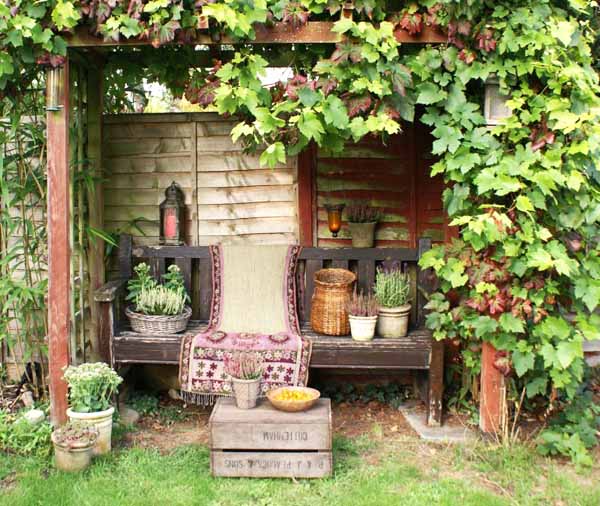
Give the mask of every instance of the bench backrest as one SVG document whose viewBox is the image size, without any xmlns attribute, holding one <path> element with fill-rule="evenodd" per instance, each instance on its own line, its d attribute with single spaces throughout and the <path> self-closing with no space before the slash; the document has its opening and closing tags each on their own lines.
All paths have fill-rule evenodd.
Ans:
<svg viewBox="0 0 600 506">
<path fill-rule="evenodd" d="M 420 270 L 417 263 L 421 255 L 431 247 L 431 239 L 423 238 L 418 241 L 418 249 L 402 248 L 326 248 L 306 247 L 302 249 L 297 274 L 297 290 L 299 317 L 302 323 L 310 321 L 311 300 L 314 289 L 314 274 L 320 269 L 329 267 L 346 268 L 356 273 L 358 290 L 369 291 L 374 283 L 377 266 L 398 266 L 411 276 L 411 297 L 413 304 L 411 323 L 413 328 L 422 326 L 424 316 L 425 292 L 429 292 L 434 277 L 430 273 Z M 208 320 L 212 293 L 212 271 L 207 246 L 133 246 L 131 236 L 123 234 L 121 238 L 119 253 L 119 269 L 121 278 L 128 279 L 132 276 L 134 265 L 145 261 L 151 268 L 153 275 L 158 278 L 165 273 L 169 265 L 176 264 L 181 270 L 187 290 L 192 300 L 193 319 Z"/>
</svg>

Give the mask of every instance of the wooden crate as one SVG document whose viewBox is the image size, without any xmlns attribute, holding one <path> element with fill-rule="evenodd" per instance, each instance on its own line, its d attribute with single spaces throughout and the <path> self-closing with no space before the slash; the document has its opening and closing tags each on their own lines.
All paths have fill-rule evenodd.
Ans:
<svg viewBox="0 0 600 506">
<path fill-rule="evenodd" d="M 286 413 L 274 409 L 267 400 L 262 400 L 254 410 L 241 410 L 236 407 L 233 399 L 219 398 L 209 420 L 211 459 L 211 471 L 213 476 L 226 477 L 274 477 L 317 478 L 330 476 L 332 471 L 332 438 L 331 405 L 329 399 L 320 399 L 316 405 L 308 411 L 299 413 Z"/>
</svg>

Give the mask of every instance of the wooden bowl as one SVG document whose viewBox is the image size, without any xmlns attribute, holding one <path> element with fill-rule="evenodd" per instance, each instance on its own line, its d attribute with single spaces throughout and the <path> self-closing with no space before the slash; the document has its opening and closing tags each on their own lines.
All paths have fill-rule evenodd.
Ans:
<svg viewBox="0 0 600 506">
<path fill-rule="evenodd" d="M 267 397 L 271 403 L 276 409 L 287 412 L 299 412 L 308 410 L 316 403 L 320 396 L 320 392 L 316 389 L 305 387 L 295 387 L 287 386 L 285 387 L 281 387 L 267 392 Z M 311 394 L 311 398 L 306 400 L 278 400 L 274 397 L 283 390 L 305 391 Z"/>
</svg>

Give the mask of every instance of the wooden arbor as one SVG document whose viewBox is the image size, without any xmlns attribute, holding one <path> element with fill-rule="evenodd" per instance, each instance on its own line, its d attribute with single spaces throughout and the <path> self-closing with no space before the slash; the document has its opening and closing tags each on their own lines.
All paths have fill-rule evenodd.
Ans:
<svg viewBox="0 0 600 506">
<path fill-rule="evenodd" d="M 47 112 L 48 180 L 48 265 L 49 291 L 48 295 L 50 396 L 51 400 L 51 419 L 54 424 L 62 424 L 66 419 L 67 397 L 67 387 L 62 377 L 69 360 L 70 304 L 70 266 L 71 254 L 69 240 L 70 223 L 69 219 L 70 153 L 69 139 L 70 103 L 69 55 L 78 50 L 87 51 L 90 56 L 116 46 L 141 46 L 150 45 L 149 41 L 131 40 L 118 43 L 102 41 L 80 30 L 68 39 L 69 50 L 61 77 L 58 110 Z M 332 31 L 333 22 L 310 22 L 294 31 L 289 25 L 278 23 L 271 28 L 258 28 L 256 40 L 246 43 L 261 44 L 311 44 L 336 43 L 340 36 Z M 87 119 L 88 157 L 93 167 L 101 176 L 102 73 L 101 66 L 96 66 L 88 78 L 88 104 Z M 443 43 L 447 41 L 446 36 L 426 27 L 416 38 L 400 30 L 396 32 L 396 38 L 402 43 Z M 97 260 L 90 273 L 92 291 L 103 283 L 104 274 L 102 270 L 102 244 L 94 245 Z M 101 188 L 97 188 L 91 207 L 90 220 L 95 227 L 102 228 L 102 220 L 98 213 L 103 204 Z M 207 35 L 201 35 L 196 42 L 204 45 L 234 43 L 235 41 L 224 39 L 216 43 Z M 99 306 L 91 305 L 92 319 L 98 321 Z M 99 354 L 107 360 L 106 343 L 100 343 Z"/>
</svg>

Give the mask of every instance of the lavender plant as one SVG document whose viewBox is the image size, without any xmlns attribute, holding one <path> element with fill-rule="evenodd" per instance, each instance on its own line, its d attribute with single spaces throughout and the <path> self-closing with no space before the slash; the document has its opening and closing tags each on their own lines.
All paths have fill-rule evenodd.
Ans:
<svg viewBox="0 0 600 506">
<path fill-rule="evenodd" d="M 371 293 L 365 294 L 361 291 L 359 294 L 356 289 L 355 289 L 350 299 L 346 305 L 346 309 L 351 316 L 364 317 L 370 317 L 377 316 L 379 309 L 379 305 L 376 298 Z"/>
<path fill-rule="evenodd" d="M 135 307 L 136 312 L 148 315 L 177 315 L 182 313 L 189 298 L 185 290 L 183 279 L 179 268 L 175 265 L 169 266 L 168 271 L 162 276 L 163 280 L 163 284 L 158 284 L 156 280 L 151 277 L 149 265 L 142 263 L 135 267 L 136 278 L 131 279 L 128 284 L 128 292 L 127 300 L 132 300 Z"/>
<path fill-rule="evenodd" d="M 362 203 L 357 203 L 351 205 L 346 208 L 346 214 L 348 222 L 355 223 L 369 223 L 378 222 L 381 218 L 381 214 L 379 210 L 370 206 L 370 205 Z"/>
<path fill-rule="evenodd" d="M 235 379 L 248 380 L 252 380 L 260 378 L 263 372 L 263 362 L 262 358 L 258 353 L 252 352 L 236 352 L 230 355 L 225 356 L 224 363 L 225 372 Z"/>
<path fill-rule="evenodd" d="M 388 308 L 403 306 L 410 301 L 410 279 L 408 274 L 402 272 L 397 268 L 387 270 L 380 267 L 377 269 L 376 280 L 374 287 L 374 294 L 380 306 Z"/>
</svg>

